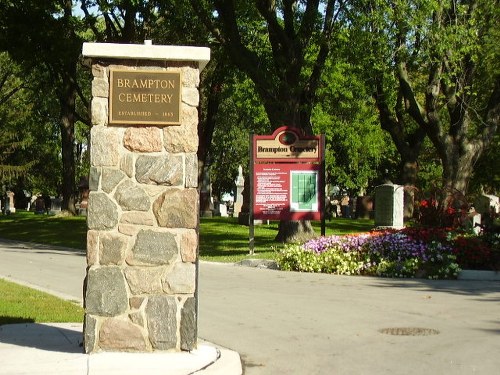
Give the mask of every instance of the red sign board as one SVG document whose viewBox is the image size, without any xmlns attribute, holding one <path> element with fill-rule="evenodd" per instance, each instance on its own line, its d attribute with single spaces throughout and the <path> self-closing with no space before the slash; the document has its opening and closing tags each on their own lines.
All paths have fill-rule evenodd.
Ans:
<svg viewBox="0 0 500 375">
<path fill-rule="evenodd" d="M 254 169 L 254 219 L 285 220 L 320 220 L 320 195 L 319 191 L 320 181 L 320 165 L 316 164 L 255 164 Z"/>
<path fill-rule="evenodd" d="M 264 220 L 321 220 L 321 204 L 323 197 L 321 186 L 324 186 L 321 164 L 323 154 L 321 137 L 315 136 L 303 136 L 299 129 L 288 127 L 280 127 L 271 135 L 254 135 L 252 144 L 253 150 L 253 218 Z"/>
</svg>

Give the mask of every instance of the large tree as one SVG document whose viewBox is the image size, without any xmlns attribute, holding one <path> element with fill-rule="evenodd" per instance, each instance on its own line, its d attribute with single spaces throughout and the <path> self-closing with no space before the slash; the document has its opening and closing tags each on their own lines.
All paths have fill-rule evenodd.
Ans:
<svg viewBox="0 0 500 375">
<path fill-rule="evenodd" d="M 55 94 L 59 104 L 59 124 L 61 140 L 62 168 L 63 177 L 62 190 L 63 199 L 62 208 L 75 213 L 75 161 L 74 128 L 77 118 L 88 122 L 87 114 L 78 115 L 76 111 L 76 103 L 78 99 L 85 101 L 77 82 L 77 72 L 83 38 L 81 37 L 82 25 L 77 17 L 73 16 L 73 3 L 69 0 L 40 1 L 30 0 L 20 0 L 15 2 L 1 1 L 0 13 L 1 27 L 0 48 L 8 51 L 11 55 L 24 69 L 26 75 L 35 70 L 42 72 L 38 77 L 44 77 L 43 84 L 46 88 L 38 94 L 43 95 Z"/>
<path fill-rule="evenodd" d="M 23 99 L 22 95 L 25 87 L 23 82 L 20 77 L 18 66 L 12 62 L 7 53 L 3 52 L 0 55 L 0 185 L 4 189 L 12 189 L 15 180 L 20 176 L 26 174 L 33 163 L 33 159 L 23 160 L 15 160 L 15 154 L 18 149 L 26 147 L 30 140 L 22 139 L 23 132 L 18 131 L 17 125 L 25 125 L 28 111 L 18 108 Z"/>
<path fill-rule="evenodd" d="M 252 2 L 229 0 L 217 0 L 213 2 L 191 0 L 193 8 L 215 38 L 223 47 L 235 65 L 249 76 L 255 85 L 273 128 L 285 125 L 298 127 L 311 134 L 312 130 L 310 117 L 322 71 L 329 55 L 343 1 L 331 0 L 324 2 L 318 0 L 304 1 L 287 1 L 279 2 L 263 0 Z"/>
<path fill-rule="evenodd" d="M 159 10 L 160 6 L 169 6 L 162 1 L 148 0 L 82 0 L 74 3 L 80 3 L 80 9 L 83 14 L 83 20 L 88 29 L 92 32 L 92 40 L 99 42 L 132 43 L 141 43 L 146 39 L 150 39 L 155 35 L 158 25 L 161 20 L 159 16 Z"/>
<path fill-rule="evenodd" d="M 384 1 L 362 0 L 353 2 L 353 33 L 363 36 L 358 59 L 364 62 L 380 115 L 381 126 L 390 133 L 410 174 L 403 181 L 412 182 L 424 135 L 428 136 L 436 150 L 443 167 L 443 189 L 450 193 L 457 192 L 465 194 L 477 160 L 488 147 L 497 131 L 500 118 L 500 49 L 498 42 L 500 35 L 500 9 L 498 1 L 482 0 L 464 0 L 434 1 L 422 0 Z"/>
<path fill-rule="evenodd" d="M 316 133 L 325 134 L 326 142 L 326 163 L 327 183 L 340 189 L 343 194 L 347 193 L 351 196 L 369 194 L 373 193 L 373 187 L 389 176 L 394 168 L 389 166 L 397 155 L 389 137 L 379 126 L 377 114 L 373 107 L 373 102 L 370 91 L 366 88 L 363 80 L 364 72 L 354 65 L 350 63 L 348 54 L 343 53 L 328 61 L 324 70 L 321 85 L 317 92 L 318 102 L 314 107 L 312 115 L 313 127 Z"/>
<path fill-rule="evenodd" d="M 269 122 L 262 105 L 256 93 L 253 83 L 242 72 L 234 70 L 225 70 L 225 84 L 221 86 L 219 94 L 220 102 L 216 117 L 217 123 L 214 133 L 210 151 L 211 177 L 213 193 L 219 197 L 234 190 L 235 179 L 238 174 L 238 165 L 246 166 L 249 162 L 248 147 L 249 143 L 248 134 L 252 132 L 259 134 L 266 131 L 269 127 Z M 245 175 L 246 180 L 249 175 Z"/>
<path fill-rule="evenodd" d="M 272 0 L 243 1 L 235 0 L 220 0 L 210 1 L 190 0 L 193 8 L 217 42 L 222 46 L 233 63 L 252 80 L 269 119 L 272 129 L 285 125 L 299 128 L 312 135 L 311 115 L 325 62 L 329 56 L 339 23 L 339 19 L 344 2 L 340 0 L 330 0 L 326 1 L 314 0 L 305 1 L 287 0 L 279 2 Z M 306 222 L 282 222 L 276 240 L 285 242 L 305 238 L 313 234 L 312 227 Z"/>
<path fill-rule="evenodd" d="M 25 192 L 55 194 L 59 191 L 61 184 L 61 173 L 60 156 L 61 152 L 57 113 L 53 110 L 58 107 L 48 94 L 43 101 L 38 93 L 43 90 L 38 82 L 40 71 L 33 71 L 28 75 L 3 52 L 0 56 L 0 130 L 0 185 L 15 192 L 16 207 L 22 208 L 26 207 L 24 197 Z"/>
</svg>

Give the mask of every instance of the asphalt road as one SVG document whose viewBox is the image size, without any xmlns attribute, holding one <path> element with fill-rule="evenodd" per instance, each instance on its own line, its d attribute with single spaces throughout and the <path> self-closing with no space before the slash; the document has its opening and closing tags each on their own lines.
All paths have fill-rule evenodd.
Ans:
<svg viewBox="0 0 500 375">
<path fill-rule="evenodd" d="M 488 281 L 438 281 L 371 278 L 294 273 L 201 262 L 199 288 L 199 337 L 239 352 L 244 363 L 245 374 L 487 374 L 500 374 L 500 282 Z M 0 276 L 49 291 L 60 296 L 81 301 L 82 284 L 85 273 L 85 256 L 80 252 L 41 247 L 35 248 L 25 244 L 0 241 Z M 384 329 L 393 334 L 381 333 Z"/>
</svg>

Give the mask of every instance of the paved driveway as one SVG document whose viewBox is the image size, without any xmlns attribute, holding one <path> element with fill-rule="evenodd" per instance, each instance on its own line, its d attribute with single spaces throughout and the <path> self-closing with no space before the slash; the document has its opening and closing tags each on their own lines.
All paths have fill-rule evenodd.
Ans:
<svg viewBox="0 0 500 375">
<path fill-rule="evenodd" d="M 246 374 L 470 374 L 496 374 L 500 372 L 500 282 L 484 281 L 438 281 L 387 279 L 292 273 L 202 262 L 200 266 L 199 299 L 199 337 L 239 352 L 244 362 Z M 35 248 L 25 244 L 0 241 L 0 277 L 6 277 L 74 299 L 81 300 L 82 281 L 85 274 L 85 258 L 82 253 L 41 247 Z M 379 330 L 399 328 L 391 333 L 404 333 L 409 335 L 382 334 Z"/>
<path fill-rule="evenodd" d="M 200 269 L 200 335 L 239 352 L 245 362 L 247 374 L 500 374 L 500 282 L 405 280 L 290 273 L 222 265 L 203 264 Z M 392 333 L 406 333 L 412 335 L 390 335 L 378 331 L 393 328 L 411 328 L 388 331 Z"/>
</svg>

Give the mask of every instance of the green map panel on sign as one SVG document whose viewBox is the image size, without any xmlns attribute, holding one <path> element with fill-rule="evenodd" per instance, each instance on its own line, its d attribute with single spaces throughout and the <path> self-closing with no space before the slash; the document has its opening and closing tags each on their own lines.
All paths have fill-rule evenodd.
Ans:
<svg viewBox="0 0 500 375">
<path fill-rule="evenodd" d="M 317 171 L 306 171 L 308 172 L 300 171 L 301 172 L 293 171 L 291 173 L 291 196 L 292 210 L 305 211 L 313 211 L 317 209 Z"/>
</svg>

